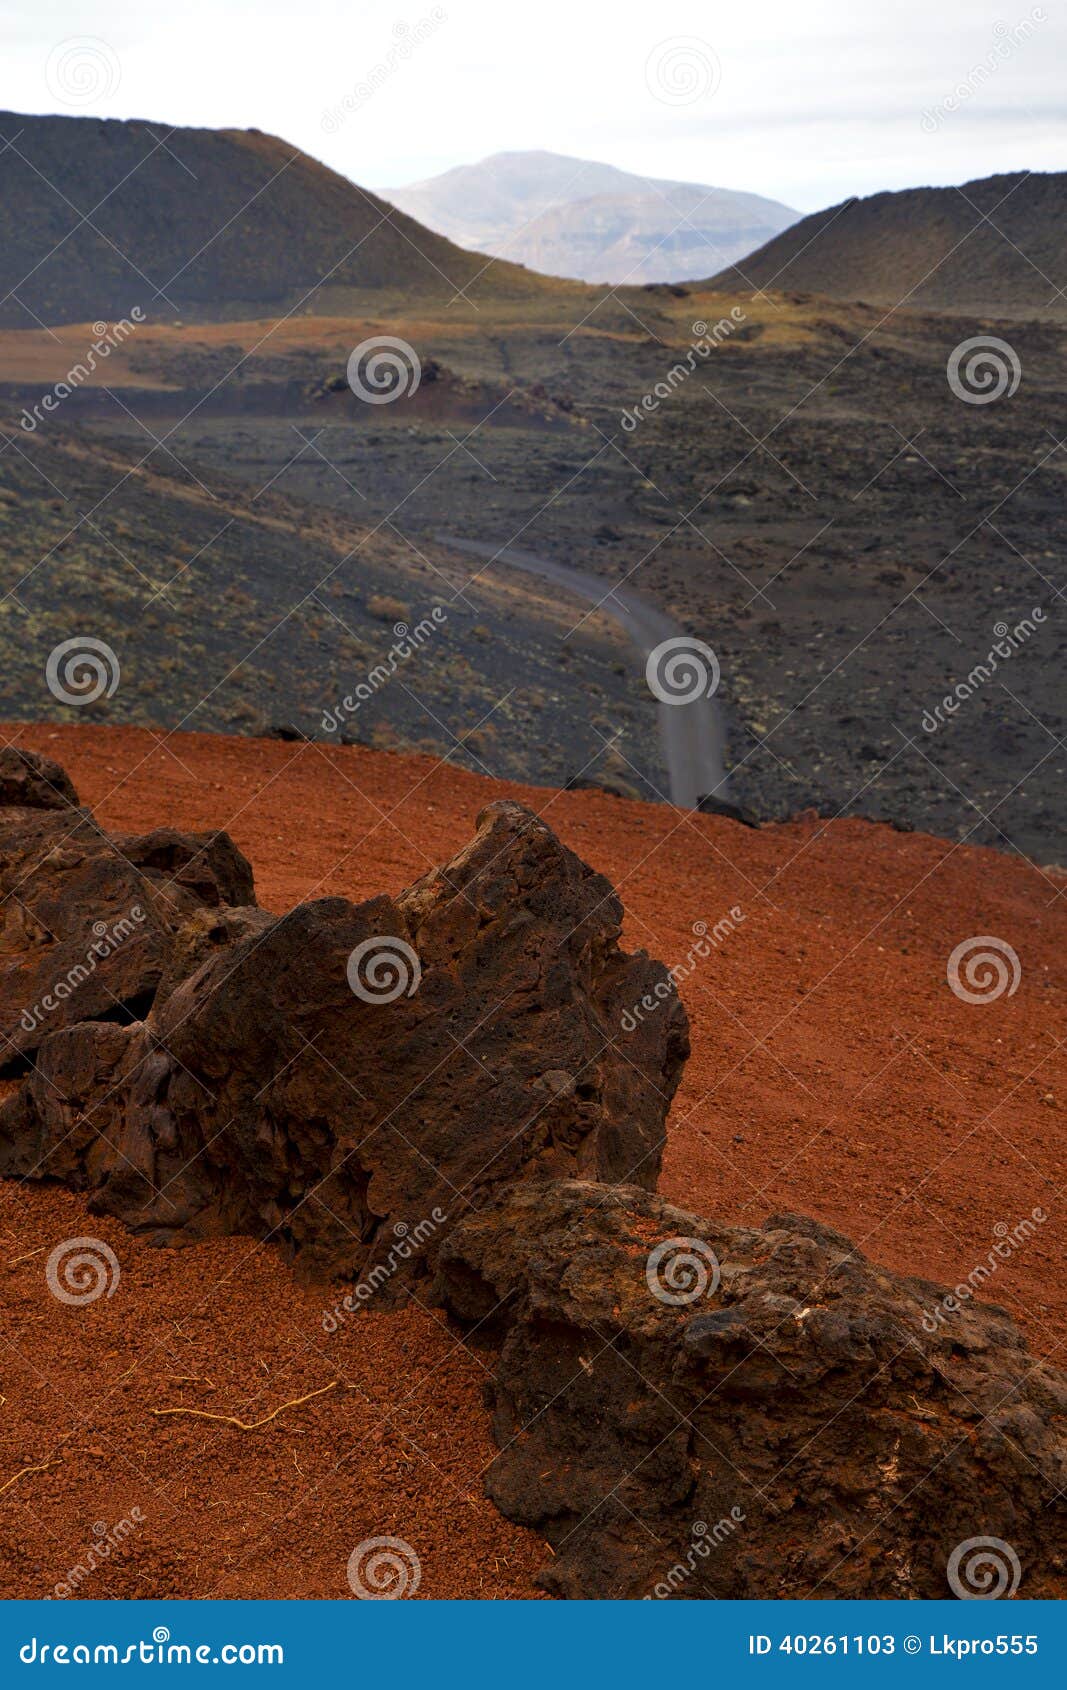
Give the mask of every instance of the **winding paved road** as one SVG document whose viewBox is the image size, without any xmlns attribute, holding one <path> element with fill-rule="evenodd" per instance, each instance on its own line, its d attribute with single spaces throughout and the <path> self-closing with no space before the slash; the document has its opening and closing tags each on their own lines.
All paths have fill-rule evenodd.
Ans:
<svg viewBox="0 0 1067 1690">
<path fill-rule="evenodd" d="M 665 641 L 686 639 L 685 631 L 670 618 L 626 587 L 612 588 L 598 576 L 524 550 L 438 535 L 437 542 L 476 558 L 493 559 L 537 575 L 573 592 L 577 597 L 592 602 L 618 623 L 641 654 L 641 683 L 647 687 L 645 664 L 650 653 Z M 718 792 L 719 798 L 726 798 L 722 724 L 715 698 L 700 697 L 690 703 L 658 703 L 661 740 L 669 778 L 671 801 L 680 807 L 695 809 L 700 795 Z"/>
</svg>

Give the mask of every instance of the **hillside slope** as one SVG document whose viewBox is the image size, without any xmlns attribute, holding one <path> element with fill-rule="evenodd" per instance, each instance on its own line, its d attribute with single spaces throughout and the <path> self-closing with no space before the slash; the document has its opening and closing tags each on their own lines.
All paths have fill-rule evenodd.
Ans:
<svg viewBox="0 0 1067 1690">
<path fill-rule="evenodd" d="M 0 122 L 0 326 L 33 327 L 35 317 L 50 323 L 122 318 L 137 304 L 152 318 L 231 316 L 269 310 L 321 311 L 352 290 L 392 290 L 406 297 L 447 298 L 484 267 L 484 263 L 281 140 L 254 130 L 169 129 L 164 123 L 2 114 Z M 537 291 L 539 282 L 506 265 L 495 265 L 490 282 L 497 291 Z"/>
<path fill-rule="evenodd" d="M 968 182 L 959 188 L 916 188 L 852 200 L 808 216 L 752 253 L 739 268 L 726 268 L 715 279 L 715 285 L 800 290 L 845 299 L 986 312 L 992 315 L 1063 315 L 1066 308 L 1062 289 L 1067 283 L 1067 173 L 1018 173 Z"/>
<path fill-rule="evenodd" d="M 475 565 L 407 543 L 401 532 L 351 519 L 321 497 L 293 501 L 265 486 L 266 472 L 250 487 L 213 464 L 204 481 L 160 453 L 149 467 L 141 451 L 92 431 L 51 430 L 17 442 L 0 461 L 0 659 L 9 711 L 71 718 L 44 680 L 47 653 L 74 629 L 103 629 L 124 677 L 110 720 L 179 723 L 223 732 L 262 733 L 274 728 L 395 748 L 430 749 L 502 775 L 529 775 L 528 723 L 535 718 L 540 778 L 559 785 L 577 771 L 636 782 L 639 763 L 660 788 L 658 729 L 623 637 L 601 612 L 582 621 L 582 601 L 559 591 L 546 599 L 529 578 L 471 580 Z M 590 718 L 590 696 L 615 720 L 627 722 L 629 766 L 610 760 Z M 356 708 L 340 704 L 370 673 L 390 667 L 398 685 L 367 686 Z M 412 645 L 396 643 L 414 628 Z"/>
<path fill-rule="evenodd" d="M 116 728 L 6 726 L 1 733 L 59 760 L 109 829 L 227 827 L 252 862 L 262 903 L 278 913 L 305 898 L 393 894 L 466 842 L 481 806 L 502 796 L 532 803 L 569 846 L 612 880 L 625 904 L 624 942 L 677 966 L 694 1046 L 671 1116 L 661 1190 L 669 1199 L 743 1225 L 789 1210 L 844 1230 L 871 1260 L 956 1285 L 1032 1210 L 1045 1216 L 1023 1248 L 1006 1248 L 977 1296 L 1011 1308 L 1037 1355 L 1060 1361 L 1067 1324 L 1067 1241 L 1059 1202 L 1064 1136 L 1064 905 L 1024 861 L 853 820 L 800 821 L 751 833 L 728 821 L 576 792 L 555 794 L 483 779 L 426 757 Z M 276 1247 L 228 1237 L 178 1249 L 156 1249 L 62 1188 L 0 1182 L 7 1352 L 0 1434 L 0 1481 L 29 1468 L 5 1496 L 0 1542 L 0 1596 L 46 1594 L 83 1555 L 92 1520 L 122 1521 L 136 1505 L 145 1519 L 81 1595 L 330 1598 L 349 1596 L 345 1562 L 360 1539 L 397 1534 L 422 1561 L 421 1598 L 526 1596 L 548 1552 L 535 1536 L 500 1519 L 482 1493 L 492 1446 L 482 1400 L 486 1364 L 426 1307 L 366 1313 L 323 1330 L 336 1288 L 298 1283 Z M 44 1293 L 44 1265 L 57 1240 L 91 1234 L 107 1243 L 122 1264 L 118 1295 L 75 1309 Z M 948 989 L 945 959 L 964 936 L 989 931 L 1015 946 L 1022 971 L 1017 990 L 968 1003 Z M 312 1392 L 322 1393 L 259 1430 L 154 1414 L 179 1405 L 253 1421 Z M 712 955 L 691 965 L 695 923 L 716 940 Z"/>
<path fill-rule="evenodd" d="M 601 283 L 676 281 L 707 274 L 710 264 L 735 262 L 794 221 L 797 214 L 778 202 L 753 194 L 700 184 L 643 177 L 603 163 L 542 151 L 498 153 L 473 165 L 457 167 L 431 179 L 386 192 L 390 201 L 434 230 L 466 246 L 520 263 L 546 274 Z"/>
</svg>

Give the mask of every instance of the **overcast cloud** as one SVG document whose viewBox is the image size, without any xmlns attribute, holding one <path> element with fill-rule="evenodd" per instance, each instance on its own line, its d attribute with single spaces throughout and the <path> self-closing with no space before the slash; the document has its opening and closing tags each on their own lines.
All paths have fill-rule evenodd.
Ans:
<svg viewBox="0 0 1067 1690">
<path fill-rule="evenodd" d="M 1017 169 L 1058 170 L 1067 166 L 1067 125 L 1062 91 L 1067 15 L 1053 0 L 1037 6 L 969 0 L 863 5 L 856 0 L 770 1 L 741 7 L 676 0 L 545 0 L 521 8 L 511 0 L 304 0 L 188 0 L 182 9 L 109 0 L 90 6 L 67 0 L 3 6 L 5 46 L 0 74 L 0 106 L 17 111 L 151 118 L 173 125 L 254 126 L 280 135 L 368 187 L 399 185 L 503 149 L 545 148 L 600 159 L 642 172 L 761 192 L 808 211 L 853 194 L 925 183 L 949 183 Z"/>
</svg>

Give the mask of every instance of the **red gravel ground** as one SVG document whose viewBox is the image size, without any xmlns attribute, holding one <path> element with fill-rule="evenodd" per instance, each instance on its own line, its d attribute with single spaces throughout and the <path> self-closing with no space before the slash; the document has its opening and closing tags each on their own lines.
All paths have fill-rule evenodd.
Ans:
<svg viewBox="0 0 1067 1690">
<path fill-rule="evenodd" d="M 673 1111 L 661 1190 L 677 1203 L 747 1223 L 787 1209 L 810 1213 L 848 1233 L 874 1259 L 951 1283 L 963 1280 L 1005 1233 L 1038 1208 L 1046 1218 L 984 1288 L 1020 1318 L 1036 1353 L 1067 1364 L 1067 1248 L 1062 1173 L 1067 1130 L 1067 876 L 1019 859 L 857 821 L 801 821 L 751 832 L 724 820 L 599 796 L 497 784 L 424 757 L 127 729 L 18 726 L 1 733 L 60 760 L 107 827 L 227 827 L 254 865 L 260 902 L 278 912 L 311 895 L 394 893 L 464 843 L 491 797 L 516 796 L 540 810 L 563 839 L 616 884 L 627 907 L 625 942 L 688 972 L 680 986 L 692 1021 L 693 1053 Z M 145 1247 L 62 1189 L 0 1186 L 0 1285 L 4 1286 L 0 1379 L 0 1595 L 46 1596 L 86 1557 L 96 1526 L 136 1521 L 104 1564 L 77 1587 L 80 1595 L 346 1597 L 348 1554 L 366 1538 L 395 1535 L 414 1547 L 421 1564 L 420 1597 L 525 1596 L 549 1551 L 536 1537 L 503 1521 L 482 1496 L 480 1474 L 493 1453 L 481 1397 L 485 1367 L 426 1309 L 362 1314 L 331 1336 L 320 1325 L 329 1289 L 298 1284 L 275 1250 L 241 1238 L 165 1252 Z M 55 1242 L 87 1233 L 106 1240 L 122 1264 L 116 1294 L 76 1308 L 48 1293 L 43 1267 Z M 1019 956 L 1018 990 L 978 1004 L 960 1001 L 946 982 L 947 957 L 963 939 L 992 934 Z M 151 1411 L 181 1406 L 253 1422 L 313 1392 L 257 1429 Z M 708 960 L 692 957 L 695 922 L 712 932 L 728 916 Z"/>
</svg>

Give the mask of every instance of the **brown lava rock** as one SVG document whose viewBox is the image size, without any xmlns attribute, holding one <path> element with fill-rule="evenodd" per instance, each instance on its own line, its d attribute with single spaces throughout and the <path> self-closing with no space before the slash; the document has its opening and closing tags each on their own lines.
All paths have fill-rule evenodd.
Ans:
<svg viewBox="0 0 1067 1690">
<path fill-rule="evenodd" d="M 448 864 L 395 899 L 319 899 L 274 920 L 258 911 L 203 912 L 176 942 L 179 951 L 146 1021 L 128 1028 L 84 1022 L 43 1038 L 33 1073 L 0 1113 L 0 1172 L 55 1178 L 91 1191 L 91 1206 L 163 1241 L 232 1232 L 278 1237 L 313 1271 L 352 1275 L 387 1259 L 400 1231 L 426 1223 L 433 1239 L 499 1185 L 536 1175 L 656 1183 L 668 1110 L 688 1048 L 686 1016 L 661 964 L 620 951 L 621 906 L 608 883 L 579 860 L 527 808 L 498 802 L 481 814 L 475 839 Z M 191 874 L 149 837 L 136 843 L 142 872 L 157 872 L 164 858 L 175 885 Z M 620 1030 L 624 1011 L 659 987 L 658 1009 L 627 1036 Z"/>
<path fill-rule="evenodd" d="M 0 810 L 14 807 L 53 810 L 76 808 L 80 802 L 73 784 L 63 769 L 49 758 L 14 745 L 0 748 Z"/>
<path fill-rule="evenodd" d="M 799 1216 L 776 1216 L 754 1231 L 696 1218 L 637 1188 L 566 1181 L 513 1186 L 455 1228 L 440 1252 L 438 1291 L 456 1316 L 502 1346 L 490 1392 L 498 1454 L 486 1488 L 506 1517 L 542 1531 L 557 1553 L 541 1582 L 554 1594 L 571 1597 L 951 1597 L 948 1569 L 953 1550 L 977 1537 L 1003 1540 L 995 1554 L 1009 1584 L 1016 1556 L 1022 1597 L 1067 1596 L 1067 1374 L 1036 1361 L 1007 1312 L 979 1303 L 937 1320 L 944 1288 L 879 1269 L 837 1233 Z M 669 1241 L 658 1267 L 649 1254 Z"/>
<path fill-rule="evenodd" d="M 163 1243 L 237 1231 L 284 1242 L 306 1270 L 367 1279 L 386 1302 L 433 1270 L 435 1294 L 476 1339 L 499 1350 L 489 1394 L 499 1454 L 486 1475 L 488 1494 L 509 1519 L 538 1529 L 557 1552 L 542 1584 L 565 1597 L 942 1597 L 993 1578 L 1024 1597 L 1067 1596 L 1067 1375 L 1032 1358 L 1006 1311 L 972 1302 L 948 1315 L 942 1288 L 875 1268 L 841 1235 L 797 1215 L 774 1216 L 760 1229 L 730 1227 L 675 1209 L 655 1195 L 668 1109 L 688 1050 L 687 1020 L 663 966 L 619 950 L 622 909 L 612 889 L 520 804 L 491 804 L 460 854 L 395 899 L 319 899 L 276 919 L 254 906 L 249 866 L 225 835 L 104 836 L 57 766 L 21 753 L 0 758 L 0 993 L 12 1061 L 33 1056 L 32 1071 L 0 1109 L 0 1173 L 61 1180 L 90 1194 L 90 1206 Z M 75 970 L 103 924 L 106 954 L 40 1019 L 19 1013 Z M 136 930 L 114 937 L 137 906 Z"/>
<path fill-rule="evenodd" d="M 225 833 L 191 835 L 164 828 L 143 836 L 108 836 L 78 803 L 74 788 L 62 770 L 47 760 L 11 747 L 0 757 L 0 1073 L 18 1072 L 55 1030 L 86 1021 L 131 1021 L 146 1015 L 171 955 L 175 935 L 199 909 L 254 903 L 252 874 L 248 863 Z"/>
</svg>

